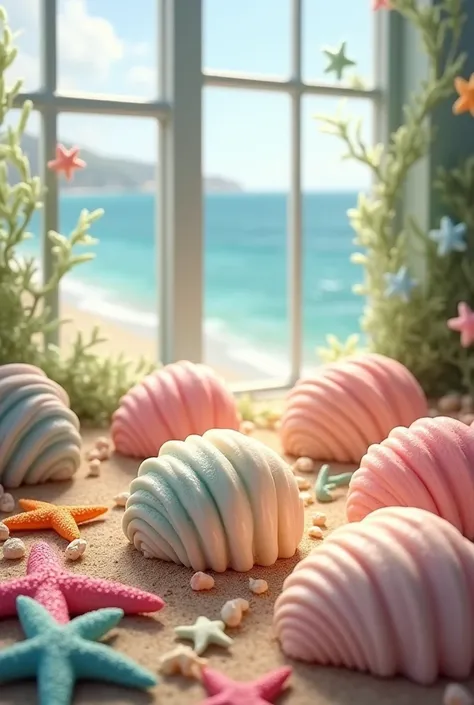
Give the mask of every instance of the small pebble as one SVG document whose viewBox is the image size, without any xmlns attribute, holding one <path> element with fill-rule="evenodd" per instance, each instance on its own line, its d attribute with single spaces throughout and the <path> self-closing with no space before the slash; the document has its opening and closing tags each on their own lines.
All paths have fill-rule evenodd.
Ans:
<svg viewBox="0 0 474 705">
<path fill-rule="evenodd" d="M 97 477 L 100 475 L 101 467 L 101 461 L 98 459 L 94 459 L 90 461 L 89 462 L 89 476 L 93 477 Z"/>
<path fill-rule="evenodd" d="M 6 541 L 9 537 L 10 534 L 9 529 L 3 522 L 0 522 L 0 541 Z"/>
<path fill-rule="evenodd" d="M 24 557 L 26 552 L 26 548 L 24 543 L 21 539 L 17 538 L 8 538 L 3 545 L 3 555 L 5 559 L 18 559 Z"/>
<path fill-rule="evenodd" d="M 325 514 L 319 512 L 312 515 L 312 523 L 314 526 L 321 527 L 325 527 L 326 525 L 327 518 Z"/>
<path fill-rule="evenodd" d="M 109 440 L 107 437 L 103 436 L 98 438 L 95 444 L 95 446 L 98 450 L 105 449 L 109 450 L 111 445 Z"/>
<path fill-rule="evenodd" d="M 203 572 L 199 571 L 194 574 L 191 578 L 190 582 L 191 588 L 195 591 L 201 591 L 210 590 L 215 586 L 215 581 L 213 577 Z"/>
<path fill-rule="evenodd" d="M 85 551 L 87 546 L 87 542 L 83 539 L 79 538 L 74 540 L 70 543 L 65 550 L 66 559 L 74 561 L 79 559 L 83 555 Z"/>
<path fill-rule="evenodd" d="M 0 498 L 0 512 L 9 513 L 13 511 L 15 507 L 15 501 L 12 495 L 8 493 L 4 493 Z"/>
<path fill-rule="evenodd" d="M 308 532 L 308 536 L 311 538 L 318 539 L 322 539 L 323 538 L 323 534 L 322 529 L 318 526 L 313 526 L 309 528 Z"/>
<path fill-rule="evenodd" d="M 296 460 L 293 467 L 295 471 L 306 473 L 304 472 L 313 472 L 315 465 L 314 461 L 310 458 L 306 457 L 301 457 Z"/>
<path fill-rule="evenodd" d="M 314 503 L 315 500 L 313 495 L 309 492 L 305 491 L 304 492 L 300 492 L 300 497 L 303 501 L 304 506 L 308 506 Z"/>
<path fill-rule="evenodd" d="M 255 425 L 252 421 L 246 420 L 241 423 L 240 428 L 240 432 L 246 435 L 250 435 L 255 429 Z"/>
<path fill-rule="evenodd" d="M 295 478 L 297 483 L 298 489 L 301 490 L 306 490 L 310 489 L 311 485 L 311 484 L 307 478 L 304 478 L 300 476 L 296 476 Z"/>
<path fill-rule="evenodd" d="M 446 686 L 443 698 L 443 705 L 474 705 L 474 699 L 471 693 L 464 687 L 456 683 L 451 683 Z"/>
<path fill-rule="evenodd" d="M 241 598 L 236 598 L 225 603 L 221 610 L 221 620 L 229 627 L 238 627 L 242 621 L 243 613 L 249 609 L 249 602 Z"/>
<path fill-rule="evenodd" d="M 261 579 L 254 579 L 250 577 L 249 580 L 249 590 L 255 594 L 262 594 L 268 591 L 268 584 L 265 580 Z"/>
<path fill-rule="evenodd" d="M 457 412 L 461 409 L 462 401 L 462 396 L 457 393 L 450 393 L 440 398 L 437 403 L 438 410 L 443 413 L 451 414 L 452 413 Z"/>
<path fill-rule="evenodd" d="M 118 494 L 114 497 L 114 501 L 116 505 L 116 506 L 125 507 L 126 504 L 130 496 L 130 492 L 125 491 Z"/>
</svg>

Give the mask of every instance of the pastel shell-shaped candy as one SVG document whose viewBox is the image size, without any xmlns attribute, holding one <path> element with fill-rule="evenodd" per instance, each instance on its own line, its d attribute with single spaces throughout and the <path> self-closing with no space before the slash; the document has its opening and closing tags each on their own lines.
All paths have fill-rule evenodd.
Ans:
<svg viewBox="0 0 474 705">
<path fill-rule="evenodd" d="M 288 657 L 314 663 L 367 671 L 377 676 L 388 677 L 401 674 L 418 683 L 429 685 L 441 676 L 457 679 L 467 678 L 474 664 L 474 546 L 451 525 L 433 514 L 417 508 L 395 507 L 377 510 L 361 522 L 344 526 L 336 530 L 316 549 L 298 564 L 283 585 L 283 591 L 275 603 L 274 626 L 284 652 Z"/>
<path fill-rule="evenodd" d="M 334 363 L 321 366 L 313 376 L 301 379 L 289 393 L 280 424 L 280 435 L 283 448 L 286 453 L 295 456 L 308 456 L 315 459 L 345 463 L 358 463 L 370 445 L 382 441 L 394 427 L 401 425 L 407 426 L 416 419 L 428 414 L 427 401 L 421 388 L 411 373 L 397 361 L 378 354 L 362 354 Z"/>
<path fill-rule="evenodd" d="M 388 506 L 411 506 L 421 508 L 439 515 L 451 523 L 469 539 L 474 540 L 474 429 L 455 419 L 444 417 L 418 419 L 408 428 L 396 427 L 382 443 L 371 446 L 350 481 L 346 510 L 349 521 L 358 521 L 377 508 Z"/>
<path fill-rule="evenodd" d="M 201 435 L 209 429 L 218 428 L 238 429 L 240 421 L 235 400 L 229 389 L 210 367 L 185 361 L 167 365 L 147 376 L 130 390 L 121 400 L 119 408 L 113 415 L 111 433 L 116 450 L 123 455 L 140 458 L 146 458 L 157 454 L 163 444 L 170 440 L 185 440 L 189 435 L 196 434 Z"/>
<path fill-rule="evenodd" d="M 65 391 L 56 383 L 47 377 L 39 368 L 25 364 L 15 364 L 0 365 L 0 483 L 7 487 L 17 487 L 23 484 L 33 485 L 51 480 L 63 480 L 70 479 L 79 467 L 81 460 L 81 439 L 79 431 L 79 420 L 69 407 L 69 400 Z"/>
<path fill-rule="evenodd" d="M 196 571 L 212 570 L 222 572 L 229 568 L 239 571 L 248 571 L 256 564 L 270 567 L 279 558 L 288 558 L 294 555 L 303 533 L 304 513 L 296 482 L 290 468 L 278 454 L 259 441 L 232 430 L 212 429 L 201 436 L 193 435 L 183 441 L 171 441 L 163 445 L 157 458 L 150 458 L 144 461 L 130 487 L 130 495 L 123 518 L 123 531 L 136 548 L 146 556 L 182 564 Z"/>
</svg>

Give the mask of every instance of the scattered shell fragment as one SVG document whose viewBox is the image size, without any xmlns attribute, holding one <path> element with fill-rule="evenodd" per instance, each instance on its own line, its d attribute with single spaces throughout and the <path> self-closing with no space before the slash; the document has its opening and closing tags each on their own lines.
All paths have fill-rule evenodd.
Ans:
<svg viewBox="0 0 474 705">
<path fill-rule="evenodd" d="M 315 501 L 313 494 L 307 491 L 302 491 L 304 492 L 300 492 L 300 498 L 303 500 L 304 506 L 308 506 L 314 503 Z"/>
<path fill-rule="evenodd" d="M 18 559 L 24 557 L 26 552 L 26 548 L 24 543 L 21 539 L 17 538 L 8 538 L 3 545 L 3 555 L 5 559 Z"/>
<path fill-rule="evenodd" d="M 89 461 L 89 476 L 93 477 L 97 477 L 100 475 L 101 467 L 101 461 L 98 459 L 92 459 L 94 460 Z"/>
<path fill-rule="evenodd" d="M 255 424 L 251 421 L 246 420 L 248 421 L 243 421 L 240 426 L 240 432 L 246 435 L 250 435 L 255 429 Z"/>
<path fill-rule="evenodd" d="M 250 577 L 249 580 L 249 590 L 255 594 L 262 594 L 268 591 L 268 584 L 266 580 L 260 579 L 254 579 Z"/>
<path fill-rule="evenodd" d="M 9 537 L 10 534 L 9 529 L 3 522 L 0 522 L 0 541 L 6 541 Z"/>
<path fill-rule="evenodd" d="M 443 705 L 474 705 L 474 698 L 470 692 L 464 687 L 456 683 L 449 683 L 445 689 L 443 699 Z"/>
<path fill-rule="evenodd" d="M 87 547 L 87 543 L 84 539 L 80 538 L 74 540 L 69 544 L 65 550 L 66 559 L 74 561 L 79 559 L 83 555 Z"/>
<path fill-rule="evenodd" d="M 162 656 L 159 661 L 159 670 L 165 675 L 181 675 L 190 678 L 200 679 L 202 668 L 208 663 L 207 659 L 198 656 L 190 646 L 180 644 L 173 649 Z"/>
<path fill-rule="evenodd" d="M 313 526 L 321 527 L 325 527 L 327 519 L 326 514 L 319 512 L 318 512 L 312 515 L 312 522 Z"/>
<path fill-rule="evenodd" d="M 13 511 L 15 507 L 15 501 L 12 495 L 8 493 L 3 493 L 0 497 L 0 512 L 9 513 Z"/>
<path fill-rule="evenodd" d="M 238 627 L 242 621 L 243 613 L 249 609 L 249 605 L 248 601 L 241 598 L 236 598 L 228 601 L 224 604 L 221 610 L 221 620 L 229 627 Z"/>
<path fill-rule="evenodd" d="M 114 501 L 116 505 L 116 506 L 125 507 L 126 504 L 130 496 L 130 492 L 125 491 L 118 494 L 114 497 Z"/>
<path fill-rule="evenodd" d="M 308 479 L 300 476 L 296 476 L 295 478 L 297 483 L 298 489 L 301 490 L 306 490 L 310 489 L 311 485 L 311 484 Z"/>
<path fill-rule="evenodd" d="M 295 471 L 302 472 L 313 472 L 315 467 L 315 463 L 311 458 L 305 457 L 301 457 L 296 460 L 293 467 Z"/>
<path fill-rule="evenodd" d="M 110 441 L 107 437 L 103 436 L 101 436 L 96 440 L 95 447 L 100 450 L 105 449 L 109 450 L 111 446 L 111 442 Z"/>
<path fill-rule="evenodd" d="M 310 538 L 317 539 L 321 539 L 323 538 L 323 534 L 322 529 L 318 526 L 311 526 L 308 531 L 308 535 Z"/>
<path fill-rule="evenodd" d="M 191 578 L 190 582 L 191 588 L 195 591 L 203 591 L 210 590 L 215 586 L 215 581 L 213 577 L 203 572 L 199 571 L 194 574 Z"/>
<path fill-rule="evenodd" d="M 88 461 L 99 460 L 100 460 L 100 458 L 101 452 L 96 448 L 94 448 L 87 452 L 86 458 Z"/>
</svg>

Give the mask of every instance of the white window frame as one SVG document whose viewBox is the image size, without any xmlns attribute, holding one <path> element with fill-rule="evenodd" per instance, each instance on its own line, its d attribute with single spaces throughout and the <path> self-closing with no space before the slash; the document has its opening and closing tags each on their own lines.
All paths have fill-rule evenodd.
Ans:
<svg viewBox="0 0 474 705">
<path fill-rule="evenodd" d="M 51 273 L 52 253 L 47 231 L 58 229 L 58 185 L 56 176 L 45 164 L 53 156 L 57 141 L 57 124 L 59 113 L 74 113 L 151 118 L 157 122 L 159 133 L 159 166 L 156 195 L 159 215 L 156 226 L 158 261 L 159 358 L 164 364 L 180 359 L 202 361 L 203 341 L 203 262 L 202 131 L 202 95 L 204 86 L 285 93 L 291 98 L 291 146 L 288 239 L 287 291 L 290 328 L 290 371 L 287 379 L 234 386 L 237 392 L 264 392 L 284 390 L 293 384 L 300 375 L 303 354 L 302 305 L 302 231 L 301 107 L 303 95 L 361 98 L 371 101 L 373 106 L 375 139 L 385 141 L 393 122 L 396 107 L 385 102 L 387 79 L 393 80 L 394 60 L 390 60 L 391 47 L 398 46 L 390 18 L 394 13 L 377 12 L 375 48 L 375 88 L 367 90 L 305 82 L 302 76 L 302 0 L 291 0 L 291 75 L 287 80 L 226 72 L 204 71 L 202 67 L 202 0 L 159 0 L 159 79 L 157 89 L 159 100 L 148 101 L 101 96 L 59 93 L 57 89 L 57 0 L 41 0 L 41 86 L 38 91 L 20 94 L 15 106 L 30 98 L 41 117 L 40 146 L 41 175 L 46 188 L 41 231 L 43 269 L 45 278 Z M 52 315 L 56 316 L 59 309 L 59 291 L 50 296 Z"/>
</svg>

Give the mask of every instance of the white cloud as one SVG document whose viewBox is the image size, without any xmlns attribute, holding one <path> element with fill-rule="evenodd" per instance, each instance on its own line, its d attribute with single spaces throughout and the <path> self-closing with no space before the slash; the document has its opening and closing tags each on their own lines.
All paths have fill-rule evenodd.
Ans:
<svg viewBox="0 0 474 705">
<path fill-rule="evenodd" d="M 157 92 L 156 86 L 157 86 L 157 71 L 151 67 L 143 65 L 137 65 L 130 68 L 127 72 L 125 77 L 127 84 L 135 89 L 137 93 L 146 95 L 147 97 Z"/>
<path fill-rule="evenodd" d="M 149 43 L 145 42 L 139 42 L 137 43 L 126 43 L 125 49 L 127 56 L 143 59 L 151 54 L 151 47 Z"/>
</svg>

